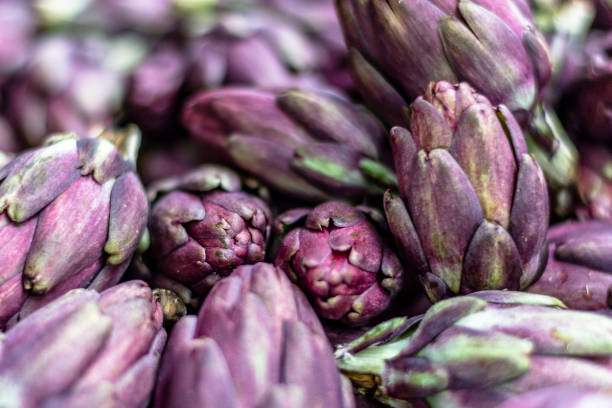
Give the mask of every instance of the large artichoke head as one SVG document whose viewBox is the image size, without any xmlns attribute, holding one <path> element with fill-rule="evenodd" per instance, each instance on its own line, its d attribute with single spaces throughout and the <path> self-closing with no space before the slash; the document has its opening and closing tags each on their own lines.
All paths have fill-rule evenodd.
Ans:
<svg viewBox="0 0 612 408">
<path fill-rule="evenodd" d="M 529 6 L 525 0 L 417 0 L 413 1 L 335 0 L 344 31 L 345 38 L 351 50 L 351 62 L 353 74 L 359 88 L 370 105 L 391 125 L 403 124 L 401 108 L 418 96 L 430 81 L 468 82 L 495 104 L 505 103 L 511 110 L 530 110 L 537 101 L 539 90 L 550 78 L 551 64 L 545 40 L 535 28 Z"/>
<path fill-rule="evenodd" d="M 416 267 L 430 300 L 435 301 L 447 296 L 487 289 L 524 289 L 538 277 L 544 267 L 546 258 L 546 234 L 549 216 L 548 194 L 544 177 L 536 161 L 528 153 L 519 125 L 504 104 L 494 108 L 488 100 L 466 84 L 452 85 L 446 82 L 430 83 L 424 96 L 417 98 L 412 107 L 410 118 L 410 130 L 397 127 L 392 130 L 392 142 L 401 198 L 389 191 L 385 196 L 385 210 L 390 228 L 407 261 Z"/>
<path fill-rule="evenodd" d="M 156 390 L 155 407 L 174 408 L 185 407 L 216 408 L 221 407 L 270 408 L 284 407 L 305 408 L 315 407 L 348 408 L 353 406 L 350 384 L 343 383 L 334 361 L 331 349 L 316 315 L 299 289 L 289 281 L 284 272 L 269 264 L 260 263 L 238 267 L 234 273 L 217 284 L 206 299 L 198 316 L 186 316 L 173 329 L 164 357 Z"/>
<path fill-rule="evenodd" d="M 99 293 L 93 290 L 79 289 L 71 290 L 21 321 L 0 338 L 0 406 L 8 408 L 60 407 L 65 408 L 76 408 L 85 406 L 135 408 L 147 406 L 155 384 L 157 369 L 166 338 L 166 333 L 162 326 L 162 313 L 150 288 L 140 281 L 129 281 Z"/>
<path fill-rule="evenodd" d="M 78 139 L 72 135 L 56 135 L 40 148 L 23 152 L 0 170 L 0 266 L 0 327 L 19 311 L 31 310 L 73 288 L 84 287 L 103 289 L 117 283 L 129 263 L 145 229 L 148 213 L 148 205 L 145 192 L 135 172 L 134 162 L 140 138 L 137 128 L 129 128 L 124 132 L 103 132 L 96 138 Z M 27 295 L 36 295 L 26 301 Z"/>
<path fill-rule="evenodd" d="M 159 181 L 150 186 L 149 195 L 153 202 L 149 224 L 151 235 L 151 249 L 148 255 L 152 269 L 154 286 L 175 290 L 188 303 L 199 304 L 199 298 L 204 296 L 219 278 L 228 275 L 237 267 L 244 264 L 252 264 L 263 261 L 271 222 L 271 214 L 267 204 L 260 198 L 242 191 L 242 184 L 239 175 L 226 167 L 211 165 L 205 165 L 179 176 Z"/>
<path fill-rule="evenodd" d="M 297 198 L 314 202 L 327 200 L 333 197 L 348 199 L 362 199 L 365 194 L 381 194 L 387 184 L 394 182 L 394 176 L 378 161 L 387 162 L 388 150 L 384 127 L 373 115 L 361 107 L 339 97 L 324 93 L 293 89 L 277 92 L 237 88 L 216 90 L 198 94 L 187 103 L 183 112 L 183 123 L 203 146 L 219 152 L 219 157 L 268 184 L 273 189 Z"/>
<path fill-rule="evenodd" d="M 504 291 L 484 291 L 465 296 L 444 300 L 432 306 L 425 315 L 412 318 L 397 318 L 380 324 L 356 340 L 339 349 L 336 354 L 339 368 L 351 378 L 358 389 L 394 406 L 407 406 L 406 401 L 425 398 L 431 408 L 479 408 L 494 407 L 515 396 L 557 385 L 574 387 L 611 393 L 612 389 L 612 371 L 610 364 L 612 353 L 612 318 L 603 314 L 566 310 L 559 300 L 551 297 L 520 292 Z"/>
<path fill-rule="evenodd" d="M 611 220 L 601 221 L 569 222 L 556 225 L 548 231 L 549 251 L 549 258 L 545 271 L 539 280 L 529 288 L 530 292 L 558 297 L 569 307 L 574 309 L 593 310 L 604 309 L 612 307 L 612 224 Z"/>
<path fill-rule="evenodd" d="M 285 234 L 274 264 L 285 270 L 310 298 L 320 316 L 334 320 L 341 320 L 350 324 L 363 323 L 384 311 L 389 305 L 392 299 L 405 285 L 404 270 L 397 256 L 366 209 L 357 208 L 341 202 L 328 202 L 311 209 L 295 209 L 280 215 L 275 222 L 276 233 Z"/>
</svg>

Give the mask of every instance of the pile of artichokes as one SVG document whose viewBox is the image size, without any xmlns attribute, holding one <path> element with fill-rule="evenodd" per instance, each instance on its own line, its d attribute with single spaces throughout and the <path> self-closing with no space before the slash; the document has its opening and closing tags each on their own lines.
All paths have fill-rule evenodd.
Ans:
<svg viewBox="0 0 612 408">
<path fill-rule="evenodd" d="M 131 0 L 0 0 L 0 408 L 355 408 L 359 407 L 458 408 L 612 408 L 612 0 Z"/>
</svg>

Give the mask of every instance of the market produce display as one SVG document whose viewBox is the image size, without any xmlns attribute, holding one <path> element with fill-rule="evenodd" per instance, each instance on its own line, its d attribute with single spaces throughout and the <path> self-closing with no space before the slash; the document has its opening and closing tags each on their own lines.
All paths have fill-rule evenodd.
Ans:
<svg viewBox="0 0 612 408">
<path fill-rule="evenodd" d="M 612 408 L 612 0 L 0 0 L 0 408 L 163 408 Z"/>
</svg>

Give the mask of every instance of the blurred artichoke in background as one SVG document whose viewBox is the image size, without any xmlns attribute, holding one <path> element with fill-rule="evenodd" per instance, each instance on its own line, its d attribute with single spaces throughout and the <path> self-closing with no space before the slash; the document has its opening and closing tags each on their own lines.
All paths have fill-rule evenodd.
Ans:
<svg viewBox="0 0 612 408">
<path fill-rule="evenodd" d="M 603 219 L 612 220 L 612 153 L 603 146 L 584 145 L 580 147 L 581 155 L 581 164 L 579 170 L 577 182 L 577 187 L 583 204 L 575 210 L 580 219 Z"/>
<path fill-rule="evenodd" d="M 36 22 L 34 14 L 26 2 L 19 0 L 0 0 L 0 86 L 8 76 L 22 67 L 28 56 L 29 49 L 36 27 Z"/>
<path fill-rule="evenodd" d="M 190 84 L 195 90 L 215 88 L 227 83 L 268 87 L 284 87 L 302 85 L 322 86 L 325 82 L 349 91 L 352 86 L 345 64 L 345 48 L 339 23 L 336 18 L 332 0 L 314 1 L 255 1 L 249 2 L 223 1 L 215 6 L 204 3 L 202 7 L 190 7 L 191 3 L 187 1 L 179 10 L 183 18 L 182 28 L 188 39 L 187 53 L 191 61 Z"/>
<path fill-rule="evenodd" d="M 592 0 L 596 7 L 596 15 L 594 23 L 594 27 L 606 30 L 612 28 L 612 1 L 608 0 Z"/>
<path fill-rule="evenodd" d="M 505 104 L 525 129 L 529 131 L 529 149 L 535 153 L 555 195 L 573 186 L 577 162 L 576 152 L 553 112 L 539 103 L 541 91 L 551 75 L 551 61 L 545 39 L 534 27 L 533 18 L 526 0 L 491 1 L 487 0 L 426 0 L 391 2 L 367 0 L 336 0 L 339 15 L 350 52 L 351 71 L 357 87 L 369 106 L 389 125 L 407 126 L 406 108 L 422 91 L 430 81 L 467 82 L 496 105 Z"/>
<path fill-rule="evenodd" d="M 349 408 L 354 406 L 350 385 L 343 382 L 334 362 L 332 351 L 314 312 L 299 289 L 289 282 L 284 272 L 268 264 L 261 264 L 240 266 L 231 276 L 220 281 L 205 300 L 198 317 L 188 316 L 179 321 L 172 332 L 163 360 L 156 390 L 155 407 L 201 407 L 238 407 Z"/>
<path fill-rule="evenodd" d="M 564 306 L 559 300 L 546 296 L 510 291 L 486 291 L 442 301 L 432 306 L 424 316 L 392 319 L 377 326 L 360 338 L 336 351 L 339 368 L 351 378 L 357 389 L 395 407 L 415 399 L 426 399 L 430 407 L 459 408 L 492 408 L 515 396 L 536 390 L 558 385 L 589 389 L 608 393 L 612 392 L 612 370 L 609 365 L 612 354 L 612 318 L 600 314 L 559 309 Z"/>
<path fill-rule="evenodd" d="M 93 407 L 110 407 L 137 408 L 147 406 L 155 383 L 158 364 L 166 339 L 166 333 L 162 327 L 162 316 L 159 306 L 150 290 L 143 282 L 131 281 L 116 286 L 101 293 L 91 290 L 78 289 L 70 291 L 26 318 L 10 329 L 0 340 L 0 406 L 8 408 L 60 407 L 64 408 Z"/>
<path fill-rule="evenodd" d="M 95 138 L 78 139 L 70 134 L 56 135 L 40 148 L 23 152 L 0 170 L 0 272 L 0 330 L 10 318 L 19 319 L 73 288 L 86 287 L 101 290 L 116 284 L 127 267 L 146 227 L 148 206 L 145 192 L 135 172 L 134 163 L 139 143 L 139 131 L 135 128 L 129 128 L 124 132 L 104 132 Z"/>
<path fill-rule="evenodd" d="M 151 281 L 154 286 L 174 290 L 186 303 L 196 307 L 200 301 L 220 278 L 228 275 L 237 267 L 243 264 L 253 264 L 264 260 L 271 220 L 270 210 L 265 202 L 257 197 L 243 192 L 239 176 L 231 170 L 220 166 L 206 165 L 179 176 L 159 181 L 151 185 L 149 192 L 152 205 L 149 227 L 151 235 L 151 246 L 148 257 L 153 276 Z"/>
<path fill-rule="evenodd" d="M 550 229 L 548 234 L 549 246 L 549 256 L 546 268 L 541 278 L 529 288 L 530 292 L 558 297 L 569 307 L 574 309 L 593 310 L 604 309 L 612 307 L 612 221 L 589 221 L 587 222 L 570 222 L 556 225 Z"/>
<path fill-rule="evenodd" d="M 0 151 L 9 152 L 16 152 L 20 150 L 20 143 L 13 131 L 10 125 L 4 118 L 0 116 Z"/>
<path fill-rule="evenodd" d="M 411 109 L 410 130 L 398 127 L 392 129 L 392 142 L 400 195 L 387 192 L 384 202 L 388 224 L 402 255 L 417 272 L 429 298 L 433 301 L 449 296 L 487 289 L 524 289 L 538 278 L 546 263 L 546 234 L 549 216 L 549 206 L 545 179 L 537 163 L 528 153 L 519 125 L 504 104 L 494 108 L 488 100 L 464 83 L 454 86 L 444 81 L 428 85 L 424 96 L 417 98 Z"/>
<path fill-rule="evenodd" d="M 186 103 L 183 113 L 183 122 L 193 136 L 206 150 L 218 152 L 217 160 L 223 160 L 267 183 L 272 189 L 296 198 L 313 202 L 326 200 L 331 197 L 362 200 L 366 194 L 381 194 L 385 186 L 394 183 L 394 174 L 377 160 L 389 163 L 386 136 L 383 126 L 366 110 L 343 99 L 329 94 L 293 89 L 278 93 L 252 89 L 221 89 L 199 94 Z"/>
<path fill-rule="evenodd" d="M 24 70 L 6 86 L 6 98 L 3 102 L 7 111 L 7 117 L 27 145 L 38 146 L 49 133 L 58 132 L 73 132 L 82 137 L 87 136 L 91 129 L 101 125 L 112 126 L 122 105 L 125 89 L 126 75 L 144 54 L 146 49 L 144 43 L 128 35 L 114 38 L 94 34 L 79 36 L 74 36 L 67 33 L 59 33 L 39 37 L 33 47 L 31 56 Z"/>
<path fill-rule="evenodd" d="M 362 324 L 386 310 L 394 296 L 404 288 L 405 279 L 403 267 L 394 251 L 382 236 L 383 232 L 375 225 L 379 220 L 370 219 L 367 209 L 357 208 L 341 202 L 328 202 L 311 209 L 297 209 L 288 211 L 278 216 L 275 222 L 275 233 L 283 239 L 274 264 L 286 271 L 311 300 L 320 317 L 335 320 L 340 320 L 349 324 Z"/>
</svg>

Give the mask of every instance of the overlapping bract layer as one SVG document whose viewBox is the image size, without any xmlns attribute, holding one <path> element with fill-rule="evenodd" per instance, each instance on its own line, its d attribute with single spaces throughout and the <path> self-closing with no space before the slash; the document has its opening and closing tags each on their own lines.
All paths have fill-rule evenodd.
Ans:
<svg viewBox="0 0 612 408">
<path fill-rule="evenodd" d="M 66 408 L 90 406 L 95 407 L 137 408 L 146 407 L 154 387 L 159 360 L 166 340 L 166 333 L 162 326 L 162 316 L 161 311 L 149 287 L 139 281 L 129 281 L 100 293 L 93 290 L 77 289 L 70 291 L 21 321 L 0 338 L 0 406 L 8 408 L 60 407 Z"/>
<path fill-rule="evenodd" d="M 587 221 L 585 222 L 569 222 L 552 227 L 548 232 L 549 250 L 549 256 L 546 268 L 542 276 L 528 291 L 553 296 L 561 299 L 569 308 L 591 310 L 603 309 L 612 307 L 612 221 Z"/>
<path fill-rule="evenodd" d="M 252 89 L 223 89 L 199 94 L 188 102 L 183 113 L 183 122 L 197 140 L 209 149 L 214 149 L 231 164 L 259 178 L 277 191 L 309 201 L 323 201 L 330 197 L 357 198 L 361 199 L 365 194 L 381 192 L 381 184 L 393 183 L 393 177 L 387 169 L 374 161 L 387 158 L 386 136 L 382 125 L 364 109 L 345 100 L 326 94 L 293 89 L 278 93 Z"/>
<path fill-rule="evenodd" d="M 268 264 L 259 263 L 253 266 L 241 266 L 230 276 L 220 281 L 205 300 L 198 317 L 188 316 L 177 323 L 170 338 L 163 360 L 156 392 L 155 407 L 215 407 L 323 407 L 336 408 L 353 406 L 350 386 L 342 381 L 334 361 L 331 349 L 314 312 L 299 289 L 290 283 L 284 272 Z"/>
<path fill-rule="evenodd" d="M 237 267 L 243 264 L 252 264 L 263 261 L 270 229 L 271 215 L 267 204 L 259 198 L 241 191 L 240 177 L 230 169 L 219 166 L 206 165 L 180 176 L 160 181 L 151 186 L 149 192 L 151 200 L 160 195 L 152 207 L 149 225 L 151 236 L 151 248 L 149 252 L 154 276 L 152 281 L 154 285 L 174 290 L 188 303 L 198 304 L 199 298 L 204 296 L 220 277 L 228 275 Z"/>
<path fill-rule="evenodd" d="M 127 133 L 103 133 L 97 138 L 77 139 L 72 135 L 59 135 L 40 148 L 23 152 L 0 170 L 0 325 L 1 329 L 12 316 L 24 315 L 73 288 L 88 287 L 100 290 L 116 284 L 127 267 L 138 244 L 147 222 L 148 206 L 145 192 L 135 172 L 133 162 L 139 141 L 137 130 L 128 128 Z"/>
<path fill-rule="evenodd" d="M 387 402 L 425 398 L 431 407 L 466 407 L 475 408 L 493 407 L 517 395 L 557 385 L 577 387 L 609 393 L 612 389 L 612 371 L 609 364 L 612 354 L 612 317 L 594 313 L 565 310 L 559 300 L 546 296 L 510 291 L 483 291 L 467 296 L 444 300 L 431 307 L 423 317 L 409 318 L 397 318 L 381 324 L 337 352 L 338 365 L 360 388 L 375 390 L 376 397 Z"/>
<path fill-rule="evenodd" d="M 492 107 L 489 101 L 465 83 L 455 86 L 445 82 L 429 84 L 424 96 L 417 98 L 412 106 L 410 130 L 397 127 L 392 130 L 392 142 L 401 198 L 389 191 L 385 196 L 384 204 L 388 223 L 403 256 L 417 271 L 429 297 L 433 301 L 452 295 L 487 289 L 524 289 L 538 277 L 545 265 L 549 207 L 546 183 L 537 162 L 528 154 L 520 128 L 506 106 Z"/>
<path fill-rule="evenodd" d="M 581 162 L 578 173 L 577 184 L 578 193 L 581 199 L 581 206 L 576 211 L 579 218 L 586 219 L 595 219 L 612 220 L 612 154 L 605 146 L 585 145 L 580 146 L 581 158 Z"/>
<path fill-rule="evenodd" d="M 401 109 L 418 96 L 430 81 L 468 82 L 495 104 L 505 104 L 512 110 L 529 110 L 535 104 L 540 87 L 547 83 L 551 70 L 546 42 L 534 27 L 531 12 L 525 0 L 496 1 L 492 0 L 423 0 L 395 2 L 368 0 L 336 0 L 347 43 L 351 49 L 351 60 L 353 75 L 360 90 L 371 107 L 391 125 L 405 124 Z"/>
<path fill-rule="evenodd" d="M 275 232 L 284 237 L 274 264 L 284 269 L 313 302 L 316 310 L 321 317 L 353 324 L 364 323 L 385 310 L 395 295 L 404 288 L 405 281 L 404 270 L 395 252 L 385 240 L 373 220 L 368 218 L 367 209 L 360 209 L 341 202 L 328 202 L 311 209 L 295 209 L 280 215 L 275 222 Z"/>
</svg>

